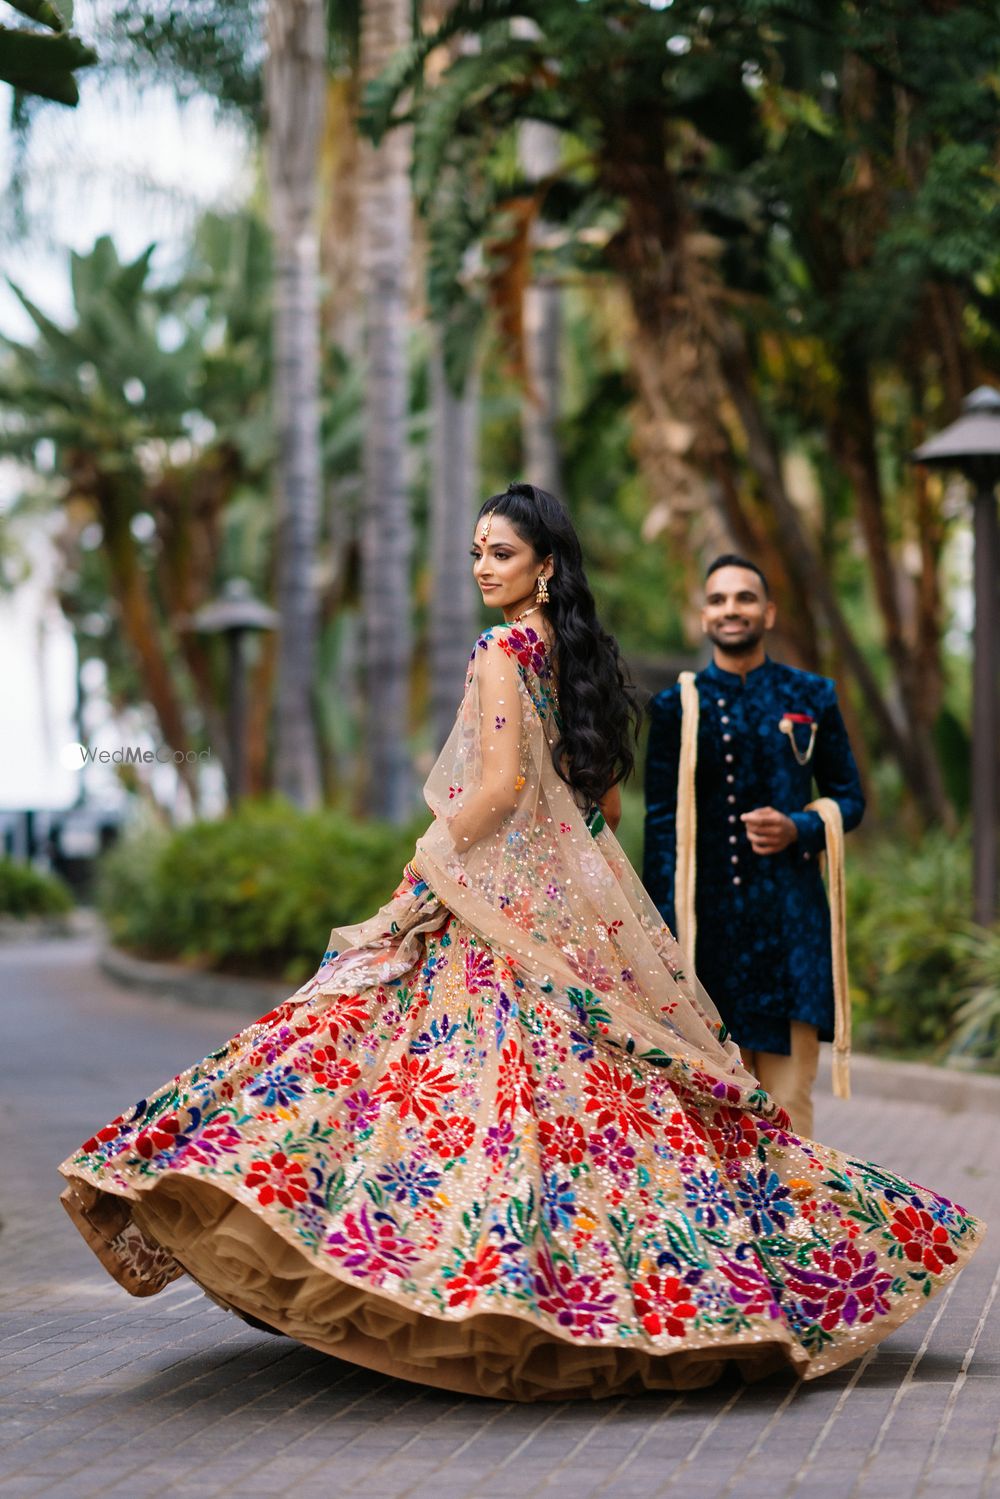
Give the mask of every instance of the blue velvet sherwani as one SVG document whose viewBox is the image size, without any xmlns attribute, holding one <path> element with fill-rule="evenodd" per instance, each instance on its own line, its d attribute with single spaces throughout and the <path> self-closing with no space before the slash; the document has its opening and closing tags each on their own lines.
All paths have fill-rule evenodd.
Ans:
<svg viewBox="0 0 1000 1499">
<path fill-rule="evenodd" d="M 696 786 L 696 971 L 738 1043 L 749 1049 L 789 1055 L 791 1019 L 816 1025 L 822 1040 L 832 1040 L 834 1005 L 828 905 L 818 857 L 825 847 L 824 826 L 818 814 L 801 810 L 813 798 L 812 783 L 840 804 L 845 832 L 859 824 L 865 807 L 860 781 L 832 681 L 768 660 L 743 678 L 711 664 L 696 676 L 700 702 Z M 676 841 L 675 821 L 681 724 L 680 685 L 653 698 L 647 759 L 644 883 L 667 924 L 676 931 L 674 896 Z M 780 854 L 754 854 L 739 814 L 768 805 L 788 814 L 798 827 L 798 839 Z M 801 767 L 778 723 L 785 713 L 806 715 L 817 723 L 813 760 Z M 795 726 L 796 743 L 803 752 L 809 740 L 809 724 Z"/>
</svg>

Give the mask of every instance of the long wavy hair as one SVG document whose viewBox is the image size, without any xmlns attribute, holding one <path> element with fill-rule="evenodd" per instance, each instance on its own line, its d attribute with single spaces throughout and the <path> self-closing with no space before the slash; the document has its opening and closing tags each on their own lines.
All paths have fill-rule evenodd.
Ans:
<svg viewBox="0 0 1000 1499">
<path fill-rule="evenodd" d="M 562 779 L 589 804 L 597 803 L 613 785 L 627 778 L 634 768 L 635 746 L 641 715 L 616 639 L 601 627 L 584 569 L 580 543 L 566 509 L 551 493 L 526 483 L 516 483 L 483 503 L 479 517 L 491 511 L 507 519 L 520 538 L 532 547 L 539 562 L 552 555 L 553 570 L 546 613 L 554 631 L 561 737 L 552 750 L 555 768 Z"/>
</svg>

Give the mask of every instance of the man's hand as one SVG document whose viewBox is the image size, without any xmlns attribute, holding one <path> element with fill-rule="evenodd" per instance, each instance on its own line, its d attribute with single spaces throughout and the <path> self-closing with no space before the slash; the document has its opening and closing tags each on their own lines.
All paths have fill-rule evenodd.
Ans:
<svg viewBox="0 0 1000 1499">
<path fill-rule="evenodd" d="M 798 830 L 791 818 L 771 807 L 764 807 L 741 815 L 753 852 L 763 855 L 770 855 L 781 851 L 797 840 Z"/>
</svg>

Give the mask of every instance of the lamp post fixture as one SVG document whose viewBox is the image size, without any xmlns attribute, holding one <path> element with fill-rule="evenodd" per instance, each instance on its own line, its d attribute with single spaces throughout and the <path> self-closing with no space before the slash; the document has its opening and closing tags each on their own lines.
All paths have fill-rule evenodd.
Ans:
<svg viewBox="0 0 1000 1499">
<path fill-rule="evenodd" d="M 974 921 L 986 927 L 996 918 L 998 901 L 998 822 L 1000 818 L 1000 529 L 998 525 L 996 487 L 1000 477 L 1000 392 L 983 385 L 966 397 L 959 419 L 916 449 L 911 457 L 923 465 L 960 471 L 973 485 L 974 583 L 975 614 L 974 631 L 972 761 L 973 877 Z"/>
<path fill-rule="evenodd" d="M 244 644 L 248 630 L 268 630 L 276 628 L 280 619 L 279 613 L 256 599 L 247 580 L 235 577 L 225 584 L 219 597 L 198 609 L 191 617 L 188 627 L 200 633 L 220 633 L 225 635 L 228 660 L 229 696 L 227 715 L 227 731 L 229 753 L 228 780 L 230 806 L 235 806 L 245 792 L 245 772 L 246 666 Z"/>
</svg>

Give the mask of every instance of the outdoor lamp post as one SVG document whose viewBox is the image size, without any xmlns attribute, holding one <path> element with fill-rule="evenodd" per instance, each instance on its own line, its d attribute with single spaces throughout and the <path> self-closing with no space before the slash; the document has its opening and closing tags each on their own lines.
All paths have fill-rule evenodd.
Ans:
<svg viewBox="0 0 1000 1499">
<path fill-rule="evenodd" d="M 189 627 L 200 633 L 223 633 L 226 638 L 228 659 L 229 697 L 227 717 L 227 735 L 229 742 L 229 803 L 235 806 L 245 791 L 245 726 L 246 708 L 244 639 L 248 630 L 267 630 L 276 628 L 280 618 L 279 613 L 256 599 L 248 582 L 240 577 L 225 583 L 220 597 L 203 606 L 192 615 Z"/>
<path fill-rule="evenodd" d="M 973 872 L 974 920 L 984 926 L 992 924 L 998 912 L 998 822 L 1000 818 L 1000 532 L 998 526 L 996 487 L 1000 477 L 1000 392 L 983 385 L 966 397 L 960 418 L 916 449 L 912 456 L 919 463 L 940 468 L 952 468 L 963 474 L 974 486 L 974 597 L 975 603 L 973 689 L 972 770 Z"/>
</svg>

